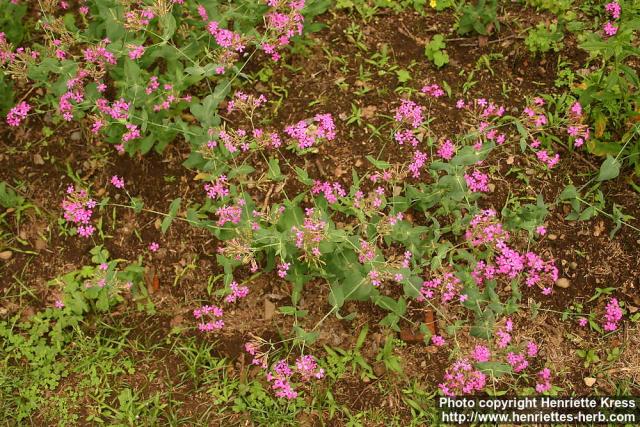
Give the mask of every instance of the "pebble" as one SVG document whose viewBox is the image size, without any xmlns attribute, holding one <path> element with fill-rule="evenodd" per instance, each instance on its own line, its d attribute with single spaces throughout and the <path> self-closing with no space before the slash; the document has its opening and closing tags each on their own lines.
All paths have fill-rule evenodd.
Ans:
<svg viewBox="0 0 640 427">
<path fill-rule="evenodd" d="M 596 378 L 590 377 L 585 377 L 583 380 L 586 386 L 588 387 L 592 387 L 596 382 Z"/>
<path fill-rule="evenodd" d="M 569 288 L 570 284 L 570 283 L 569 279 L 565 278 L 559 278 L 556 282 L 556 286 L 560 287 L 561 288 Z"/>
<path fill-rule="evenodd" d="M 548 237 L 548 239 L 554 241 L 552 240 L 556 240 L 558 236 L 555 234 L 549 234 Z"/>
<path fill-rule="evenodd" d="M 13 255 L 12 251 L 7 250 L 7 251 L 0 252 L 0 259 L 6 261 L 8 261 L 12 256 Z"/>
<path fill-rule="evenodd" d="M 81 138 L 81 132 L 79 131 L 75 131 L 71 133 L 70 138 L 71 140 L 75 141 L 79 141 Z"/>
</svg>

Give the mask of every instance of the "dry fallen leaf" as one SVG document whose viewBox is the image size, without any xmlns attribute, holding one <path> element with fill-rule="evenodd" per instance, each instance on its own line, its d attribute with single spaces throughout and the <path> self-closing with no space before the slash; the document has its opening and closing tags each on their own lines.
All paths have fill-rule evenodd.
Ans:
<svg viewBox="0 0 640 427">
<path fill-rule="evenodd" d="M 276 307 L 274 303 L 265 298 L 264 301 L 264 320 L 269 320 L 273 318 L 275 311 Z"/>
</svg>

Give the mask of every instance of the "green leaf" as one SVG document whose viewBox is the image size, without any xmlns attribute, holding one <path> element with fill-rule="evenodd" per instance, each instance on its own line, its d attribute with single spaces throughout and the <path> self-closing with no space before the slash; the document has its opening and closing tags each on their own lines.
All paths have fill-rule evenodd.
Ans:
<svg viewBox="0 0 640 427">
<path fill-rule="evenodd" d="M 385 161 L 378 160 L 373 157 L 367 154 L 366 159 L 378 169 L 384 170 L 390 168 L 391 164 Z"/>
<path fill-rule="evenodd" d="M 162 37 L 165 42 L 169 40 L 174 34 L 177 27 L 176 19 L 171 13 L 167 13 L 159 18 L 159 23 L 163 30 Z"/>
<path fill-rule="evenodd" d="M 602 181 L 613 179 L 619 175 L 621 166 L 617 159 L 608 154 L 606 160 L 602 163 L 599 174 L 597 180 Z"/>
<path fill-rule="evenodd" d="M 572 200 L 576 199 L 578 197 L 578 193 L 576 187 L 573 185 L 568 185 L 562 192 L 559 197 L 561 201 Z"/>
<path fill-rule="evenodd" d="M 481 362 L 476 364 L 477 368 L 484 372 L 490 373 L 494 377 L 499 377 L 505 374 L 510 374 L 513 372 L 512 367 L 508 364 L 492 361 L 494 362 Z"/>
<path fill-rule="evenodd" d="M 162 234 L 165 234 L 167 230 L 170 226 L 173 220 L 176 216 L 180 207 L 181 203 L 181 198 L 175 198 L 170 205 L 169 211 L 167 216 L 163 220 L 161 224 L 161 230 Z"/>
<path fill-rule="evenodd" d="M 228 178 L 231 179 L 237 176 L 248 175 L 255 171 L 255 170 L 252 166 L 245 164 L 244 164 L 231 170 L 228 174 Z"/>
<path fill-rule="evenodd" d="M 329 304 L 338 309 L 342 307 L 344 303 L 345 299 L 343 287 L 339 285 L 331 285 L 330 289 L 331 289 L 328 300 Z"/>
<path fill-rule="evenodd" d="M 281 170 L 279 164 L 279 159 L 275 158 L 271 158 L 270 160 L 269 158 L 268 164 L 269 170 L 267 174 L 267 178 L 274 181 L 280 181 L 284 179 L 284 177 L 281 172 Z"/>
<path fill-rule="evenodd" d="M 401 83 L 405 83 L 411 80 L 411 76 L 409 72 L 408 71 L 404 69 L 401 69 L 396 71 L 397 77 L 399 82 Z"/>
</svg>

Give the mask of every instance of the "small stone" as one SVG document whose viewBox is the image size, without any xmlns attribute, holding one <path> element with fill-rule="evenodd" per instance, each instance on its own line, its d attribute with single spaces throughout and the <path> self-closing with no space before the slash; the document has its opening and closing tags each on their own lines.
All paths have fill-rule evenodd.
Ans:
<svg viewBox="0 0 640 427">
<path fill-rule="evenodd" d="M 12 258 L 13 252 L 8 250 L 6 251 L 0 252 L 0 259 L 4 261 L 7 261 Z"/>
<path fill-rule="evenodd" d="M 564 289 L 569 288 L 570 284 L 570 281 L 566 278 L 561 278 L 556 281 L 556 286 L 557 286 Z"/>
<path fill-rule="evenodd" d="M 70 138 L 71 140 L 75 141 L 79 141 L 81 138 L 81 132 L 79 131 L 75 131 L 71 133 Z"/>
<path fill-rule="evenodd" d="M 33 155 L 33 161 L 35 165 L 44 165 L 45 162 L 40 154 L 37 153 Z"/>
<path fill-rule="evenodd" d="M 362 159 L 358 158 L 355 162 L 355 167 L 360 167 L 364 164 L 363 163 Z"/>
<path fill-rule="evenodd" d="M 588 387 L 592 387 L 596 382 L 596 378 L 590 377 L 585 377 L 583 380 L 586 386 Z"/>
<path fill-rule="evenodd" d="M 569 264 L 569 266 L 570 268 L 575 270 L 576 269 L 577 269 L 578 264 L 574 261 Z"/>
<path fill-rule="evenodd" d="M 548 237 L 548 239 L 553 241 L 557 239 L 559 237 L 555 234 L 549 234 Z"/>
</svg>

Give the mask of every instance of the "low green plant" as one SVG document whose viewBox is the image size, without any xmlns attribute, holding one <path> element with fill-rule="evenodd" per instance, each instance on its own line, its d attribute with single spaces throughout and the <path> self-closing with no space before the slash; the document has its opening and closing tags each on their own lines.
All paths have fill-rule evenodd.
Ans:
<svg viewBox="0 0 640 427">
<path fill-rule="evenodd" d="M 444 36 L 441 34 L 435 34 L 432 38 L 425 46 L 425 56 L 436 65 L 437 68 L 440 68 L 445 65 L 449 62 L 449 58 L 448 54 L 446 50 L 446 44 L 444 40 Z"/>
<path fill-rule="evenodd" d="M 563 31 L 559 28 L 558 23 L 552 23 L 546 24 L 541 22 L 537 24 L 535 28 L 530 29 L 524 43 L 532 54 L 542 53 L 546 53 L 550 51 L 559 52 L 563 47 L 562 41 L 564 37 Z"/>
<path fill-rule="evenodd" d="M 457 23 L 457 32 L 461 35 L 465 35 L 471 33 L 476 33 L 480 35 L 488 35 L 495 31 L 499 31 L 499 22 L 497 18 L 497 0 L 478 0 L 474 3 L 465 3 L 460 10 L 460 17 Z"/>
</svg>

